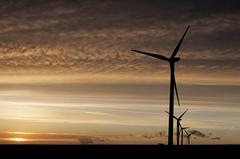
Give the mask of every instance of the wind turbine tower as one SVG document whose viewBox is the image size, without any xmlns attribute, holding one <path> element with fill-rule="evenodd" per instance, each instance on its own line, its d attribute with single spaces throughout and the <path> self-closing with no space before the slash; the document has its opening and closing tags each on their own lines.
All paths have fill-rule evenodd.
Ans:
<svg viewBox="0 0 240 159">
<path fill-rule="evenodd" d="M 180 126 L 181 130 L 180 128 L 181 134 L 181 145 L 183 145 L 184 135 L 185 128 L 186 129 L 190 128 L 188 127 L 182 127 L 180 123 Z"/>
<path fill-rule="evenodd" d="M 178 102 L 179 106 L 180 105 L 178 95 L 176 83 L 175 76 L 175 63 L 179 61 L 180 59 L 180 57 L 176 57 L 177 54 L 179 50 L 183 40 L 189 28 L 189 26 L 188 26 L 185 32 L 174 50 L 170 58 L 168 58 L 162 55 L 151 53 L 135 50 L 130 50 L 132 51 L 146 55 L 159 59 L 165 61 L 169 62 L 170 66 L 170 90 L 169 107 L 169 119 L 168 136 L 168 145 L 173 145 L 173 124 L 174 106 L 174 89 L 175 89 Z"/>
<path fill-rule="evenodd" d="M 184 130 L 187 136 L 187 141 L 188 145 L 190 145 L 190 141 L 191 135 L 194 133 L 189 132 L 189 133 L 185 130 Z"/>
<path fill-rule="evenodd" d="M 181 126 L 180 122 L 182 119 L 182 118 L 184 115 L 188 110 L 188 108 L 186 111 L 181 114 L 178 118 L 174 116 L 173 117 L 177 122 L 177 145 L 181 144 L 180 143 L 180 124 Z M 165 112 L 169 114 L 169 112 L 165 111 Z"/>
</svg>

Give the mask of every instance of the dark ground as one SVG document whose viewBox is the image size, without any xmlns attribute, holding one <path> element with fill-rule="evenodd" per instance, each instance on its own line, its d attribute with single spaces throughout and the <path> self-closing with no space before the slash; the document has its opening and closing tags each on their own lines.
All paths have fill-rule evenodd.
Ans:
<svg viewBox="0 0 240 159">
<path fill-rule="evenodd" d="M 12 158 L 10 159 L 19 158 L 29 158 L 33 159 L 38 158 L 47 159 L 60 158 L 73 159 L 71 158 L 92 159 L 102 158 L 107 159 L 134 159 L 143 158 L 147 159 L 156 158 L 171 158 L 200 159 L 220 159 L 218 158 L 234 159 L 232 158 L 240 159 L 240 145 L 205 145 L 177 146 L 155 145 L 81 145 L 77 146 L 73 145 L 59 145 L 55 146 L 51 145 L 0 145 L 0 150 L 1 154 L 0 159 Z"/>
</svg>

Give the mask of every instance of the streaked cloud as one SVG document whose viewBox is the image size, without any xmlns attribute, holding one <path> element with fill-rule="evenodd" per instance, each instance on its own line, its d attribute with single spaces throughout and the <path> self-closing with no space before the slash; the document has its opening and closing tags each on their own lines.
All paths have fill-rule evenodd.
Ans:
<svg viewBox="0 0 240 159">
<path fill-rule="evenodd" d="M 2 3 L 0 10 L 2 19 L 0 25 L 1 29 L 0 64 L 2 73 L 30 73 L 28 72 L 52 73 L 60 72 L 65 73 L 70 72 L 87 73 L 124 73 L 129 74 L 141 72 L 145 74 L 152 73 L 156 75 L 160 72 L 166 72 L 167 64 L 161 64 L 156 60 L 129 52 L 130 49 L 139 49 L 152 52 L 159 52 L 165 55 L 169 55 L 175 46 L 188 23 L 192 25 L 190 32 L 187 36 L 180 54 L 183 58 L 183 62 L 179 66 L 179 72 L 189 76 L 193 74 L 201 76 L 206 73 L 218 75 L 222 78 L 227 74 L 231 81 L 239 70 L 238 61 L 239 43 L 238 45 L 239 29 L 239 11 L 236 7 L 239 1 L 233 1 L 226 3 L 222 0 L 216 4 L 212 1 L 206 1 L 196 2 L 192 1 L 177 3 L 171 3 L 167 1 L 153 1 L 149 3 L 146 1 L 138 1 L 136 6 L 136 1 L 121 2 L 105 1 L 98 2 L 93 0 L 86 2 L 74 0 L 70 2 L 62 0 L 58 1 L 52 1 L 38 0 L 34 2 L 27 0 L 19 2 L 10 0 Z M 121 8 L 125 8 L 123 13 Z M 178 13 L 182 13 L 180 17 Z"/>
<path fill-rule="evenodd" d="M 206 134 L 203 133 L 197 130 L 191 130 L 190 132 L 194 135 L 200 137 L 207 137 Z"/>
<path fill-rule="evenodd" d="M 214 138 L 210 138 L 213 140 L 221 140 L 221 137 L 212 137 Z"/>
</svg>

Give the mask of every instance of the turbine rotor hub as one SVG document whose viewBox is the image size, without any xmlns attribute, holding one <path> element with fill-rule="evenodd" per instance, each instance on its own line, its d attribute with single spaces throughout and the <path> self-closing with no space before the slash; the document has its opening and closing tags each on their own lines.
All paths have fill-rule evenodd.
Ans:
<svg viewBox="0 0 240 159">
<path fill-rule="evenodd" d="M 175 58 L 170 58 L 169 60 L 170 62 L 174 62 L 174 63 L 179 61 L 180 59 L 180 57 L 173 57 Z"/>
</svg>

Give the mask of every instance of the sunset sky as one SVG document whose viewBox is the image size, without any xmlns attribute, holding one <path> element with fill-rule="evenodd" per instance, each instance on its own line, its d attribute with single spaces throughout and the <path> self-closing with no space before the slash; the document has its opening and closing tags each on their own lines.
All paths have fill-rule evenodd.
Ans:
<svg viewBox="0 0 240 159">
<path fill-rule="evenodd" d="M 131 49 L 153 52 L 170 57 L 173 50 L 180 39 L 187 26 L 191 26 L 179 52 L 181 59 L 176 65 L 176 77 L 181 105 L 179 108 L 175 102 L 175 115 L 177 116 L 187 109 L 190 109 L 183 118 L 182 125 L 189 127 L 194 134 L 191 140 L 192 144 L 240 144 L 240 138 L 240 72 L 240 2 L 236 0 L 203 0 L 199 1 L 189 0 L 182 1 L 176 0 L 131 0 L 125 1 L 103 0 L 33 0 L 6 0 L 0 2 L 0 143 L 22 143 L 111 144 L 150 144 L 167 143 L 168 114 L 165 113 L 169 104 L 169 65 L 165 62 L 131 52 Z"/>
</svg>

